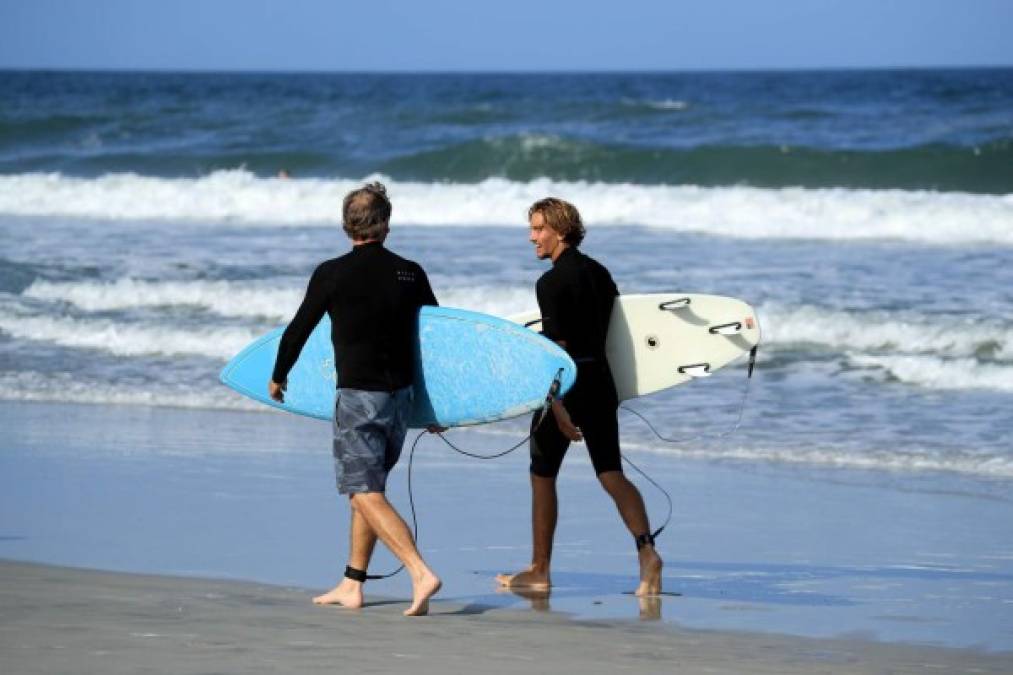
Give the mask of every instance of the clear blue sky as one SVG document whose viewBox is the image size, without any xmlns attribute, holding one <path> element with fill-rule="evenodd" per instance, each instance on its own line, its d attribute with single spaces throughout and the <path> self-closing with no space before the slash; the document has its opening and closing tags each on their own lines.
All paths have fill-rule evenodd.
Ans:
<svg viewBox="0 0 1013 675">
<path fill-rule="evenodd" d="M 409 71 L 482 70 L 650 70 L 1013 65 L 1013 0 L 586 0 L 582 2 L 542 0 L 508 0 L 492 3 L 481 0 L 384 0 L 349 2 L 342 0 L 0 0 L 0 68 L 85 68 L 213 70 Z"/>
</svg>

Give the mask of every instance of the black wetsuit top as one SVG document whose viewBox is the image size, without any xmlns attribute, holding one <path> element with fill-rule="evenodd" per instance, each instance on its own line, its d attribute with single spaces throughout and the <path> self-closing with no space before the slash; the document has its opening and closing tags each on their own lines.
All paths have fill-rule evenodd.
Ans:
<svg viewBox="0 0 1013 675">
<path fill-rule="evenodd" d="M 284 381 L 312 331 L 326 312 L 330 315 L 338 383 L 338 387 L 374 391 L 393 391 L 413 384 L 418 311 L 421 306 L 438 304 L 424 270 L 415 262 L 402 258 L 383 247 L 378 241 L 355 246 L 348 254 L 320 264 L 311 277 L 304 300 L 282 337 L 272 379 L 279 383 Z"/>
<path fill-rule="evenodd" d="M 578 369 L 576 382 L 562 400 L 572 420 L 583 431 L 586 447 L 597 475 L 622 469 L 617 420 L 618 397 L 606 357 L 606 341 L 611 314 L 618 290 L 608 270 L 594 259 L 571 247 L 563 251 L 554 262 L 553 267 L 537 281 L 536 292 L 542 319 L 543 335 L 555 341 L 563 341 Z M 552 420 L 539 424 L 540 414 L 532 418 L 531 473 L 546 477 L 556 476 L 570 443 Z"/>
<path fill-rule="evenodd" d="M 551 269 L 538 279 L 535 290 L 542 317 L 542 333 L 553 341 L 564 341 L 568 352 L 577 363 L 592 361 L 605 362 L 605 345 L 613 303 L 619 292 L 608 270 L 595 260 L 570 246 L 558 256 Z"/>
</svg>

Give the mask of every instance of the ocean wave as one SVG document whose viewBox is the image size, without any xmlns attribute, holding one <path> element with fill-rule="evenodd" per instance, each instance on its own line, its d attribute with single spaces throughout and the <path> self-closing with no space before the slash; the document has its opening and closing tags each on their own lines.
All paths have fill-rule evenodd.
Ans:
<svg viewBox="0 0 1013 675">
<path fill-rule="evenodd" d="M 621 105 L 624 110 L 619 111 L 615 114 L 620 115 L 627 111 L 648 113 L 669 113 L 675 111 L 682 111 L 690 108 L 690 104 L 687 100 L 669 98 L 647 99 L 625 97 L 619 100 Z"/>
<path fill-rule="evenodd" d="M 653 109 L 670 111 L 668 110 L 684 110 L 689 107 L 689 103 L 683 100 L 671 99 L 662 99 L 664 100 L 650 101 L 646 101 L 645 105 Z"/>
<path fill-rule="evenodd" d="M 64 282 L 36 281 L 23 291 L 22 297 L 46 302 L 67 303 L 84 312 L 125 311 L 138 308 L 191 307 L 211 312 L 223 317 L 257 319 L 280 323 L 290 319 L 298 307 L 304 292 L 306 279 L 284 279 L 264 281 L 227 281 L 223 280 L 157 281 L 122 278 L 111 282 L 89 281 Z M 434 275 L 430 279 L 442 305 L 505 316 L 532 309 L 536 303 L 533 288 L 525 286 L 500 286 L 480 285 Z"/>
<path fill-rule="evenodd" d="M 395 204 L 394 226 L 524 226 L 527 206 L 548 194 L 563 197 L 579 205 L 586 222 L 606 226 L 643 226 L 728 237 L 757 239 L 898 240 L 940 245 L 987 244 L 1013 246 L 1013 195 L 996 196 L 918 191 L 675 186 L 556 181 L 544 178 L 521 182 L 493 178 L 477 183 L 435 183 L 394 181 L 383 176 L 368 176 L 386 181 Z M 340 204 L 346 192 L 362 184 L 362 180 L 259 178 L 245 170 L 217 171 L 201 178 L 159 178 L 127 174 L 111 174 L 91 179 L 69 177 L 58 174 L 25 174 L 0 176 L 0 217 L 59 217 L 125 221 L 175 221 L 247 226 L 339 226 Z"/>
<path fill-rule="evenodd" d="M 471 140 L 396 157 L 380 164 L 375 170 L 402 180 L 447 181 L 469 182 L 495 177 L 524 182 L 545 176 L 561 181 L 714 186 L 746 185 L 764 188 L 782 187 L 931 190 L 1000 194 L 1013 192 L 1013 142 L 1004 137 L 974 147 L 940 144 L 890 149 L 823 149 L 784 144 L 774 145 L 699 145 L 690 148 L 607 144 L 574 137 L 544 134 L 519 134 Z M 649 101 L 649 109 L 667 111 L 682 110 L 686 103 L 676 100 Z"/>
<path fill-rule="evenodd" d="M 192 381 L 185 384 L 159 383 L 155 385 L 118 382 L 82 378 L 79 374 L 59 373 L 43 373 L 32 371 L 0 372 L 0 400 L 17 401 L 35 401 L 108 405 L 130 405 L 221 410 L 237 410 L 266 412 L 275 410 L 251 400 L 210 381 L 204 386 L 196 386 Z"/>
<path fill-rule="evenodd" d="M 179 328 L 167 323 L 151 324 L 128 323 L 100 318 L 75 318 L 64 316 L 27 316 L 2 312 L 0 316 L 0 331 L 22 340 L 40 341 L 77 349 L 94 349 L 121 356 L 170 355 L 197 355 L 226 361 L 259 335 L 257 331 L 241 327 L 203 327 Z"/>
<path fill-rule="evenodd" d="M 881 143 L 874 147 L 828 147 L 804 145 L 807 140 L 789 132 L 784 142 L 771 142 L 770 136 L 735 138 L 712 134 L 695 138 L 689 128 L 674 136 L 662 126 L 653 133 L 621 129 L 577 130 L 556 132 L 507 132 L 494 121 L 478 122 L 489 126 L 464 141 L 459 134 L 434 138 L 424 132 L 418 142 L 372 149 L 329 146 L 328 142 L 300 143 L 296 138 L 280 145 L 273 135 L 268 143 L 243 146 L 215 143 L 186 134 L 147 138 L 101 124 L 68 131 L 36 143 L 22 143 L 16 129 L 6 132 L 18 146 L 6 149 L 0 120 L 0 171 L 60 170 L 81 176 L 127 171 L 166 177 L 184 177 L 219 170 L 246 168 L 261 176 L 275 176 L 281 167 L 303 177 L 381 173 L 400 181 L 475 183 L 494 177 L 524 183 L 544 176 L 562 182 L 580 181 L 661 185 L 726 186 L 930 190 L 993 194 L 1013 193 L 1013 139 L 1001 135 L 961 144 L 937 142 L 899 147 Z M 636 117 L 614 120 L 624 127 L 637 127 L 636 115 L 656 125 L 665 117 L 690 115 L 686 101 L 665 98 L 621 105 Z M 803 127 L 813 113 L 801 111 L 788 116 Z M 642 140 L 611 141 L 613 137 Z"/>
<path fill-rule="evenodd" d="M 88 129 L 109 120 L 105 116 L 91 114 L 72 114 L 56 113 L 54 114 L 37 116 L 17 119 L 0 118 L 0 146 L 16 143 L 23 144 L 28 141 L 39 142 L 49 142 L 54 145 L 64 140 L 69 133 Z"/>
<path fill-rule="evenodd" d="M 919 314 L 913 311 L 842 311 L 808 305 L 792 307 L 768 303 L 757 308 L 766 344 L 783 348 L 813 346 L 840 353 L 856 351 L 890 353 L 908 355 L 932 355 L 937 358 L 962 358 L 1013 362 L 1013 324 L 999 320 L 987 320 Z"/>
<path fill-rule="evenodd" d="M 678 446 L 657 443 L 628 433 L 626 416 L 621 415 L 624 451 L 633 454 L 654 454 L 693 461 L 724 462 L 886 472 L 913 474 L 928 472 L 954 473 L 977 478 L 1013 480 L 1013 457 L 949 447 L 945 452 L 917 447 L 863 448 L 821 447 L 804 448 L 753 446 L 725 443 L 719 448 L 696 445 Z M 44 373 L 32 371 L 0 372 L 0 400 L 57 402 L 102 405 L 129 405 L 251 412 L 278 414 L 274 408 L 260 404 L 218 385 L 209 378 L 205 386 L 195 386 L 194 382 L 145 384 L 96 380 L 66 373 Z M 524 432 L 521 427 L 493 427 L 470 428 L 468 433 L 486 437 L 516 437 Z M 497 441 L 489 447 L 500 447 Z"/>
<path fill-rule="evenodd" d="M 628 442 L 624 437 L 623 450 L 645 452 L 696 460 L 729 461 L 769 464 L 803 465 L 836 469 L 849 469 L 914 473 L 921 472 L 948 472 L 980 477 L 1009 479 L 1013 478 L 1013 459 L 1007 456 L 949 449 L 944 453 L 928 449 L 911 448 L 869 449 L 849 449 L 833 447 L 805 449 L 768 447 L 728 446 L 719 449 L 663 446 L 648 442 Z"/>
<path fill-rule="evenodd" d="M 1005 322 L 921 314 L 914 311 L 843 311 L 809 305 L 793 306 L 767 302 L 757 308 L 764 334 L 764 343 L 778 348 L 812 347 L 840 353 L 858 351 L 909 354 L 931 354 L 948 358 L 963 357 L 999 361 L 1013 361 L 1013 326 Z M 192 307 L 224 317 L 258 319 L 273 322 L 288 321 L 296 310 L 304 292 L 305 279 L 291 278 L 251 281 L 200 280 L 178 281 L 141 280 L 127 277 L 108 282 L 94 281 L 56 282 L 36 280 L 20 294 L 25 298 L 50 302 L 66 302 L 85 312 L 124 311 L 139 308 Z M 443 305 L 506 316 L 534 309 L 537 304 L 531 286 L 474 284 L 462 279 L 434 275 L 431 280 Z"/>
<path fill-rule="evenodd" d="M 764 334 L 764 349 L 774 350 L 776 363 L 789 366 L 797 361 L 829 354 L 841 359 L 847 373 L 856 371 L 884 382 L 892 381 L 932 390 L 985 390 L 1013 392 L 1013 325 L 999 320 L 980 320 L 920 315 L 912 311 L 844 311 L 808 306 L 790 308 L 769 304 L 759 307 L 757 311 Z M 790 354 L 789 361 L 784 362 L 784 354 Z"/>
<path fill-rule="evenodd" d="M 89 281 L 67 282 L 35 281 L 22 293 L 22 297 L 51 302 L 64 302 L 86 312 L 122 311 L 137 308 L 150 308 L 178 306 L 199 308 L 226 317 L 260 318 L 273 321 L 282 321 L 292 317 L 301 300 L 306 280 L 290 280 L 280 285 L 246 281 L 154 281 L 123 278 L 110 282 Z"/>
<path fill-rule="evenodd" d="M 260 333 L 249 326 L 218 326 L 195 315 L 190 318 L 195 328 L 185 328 L 174 323 L 115 319 L 107 316 L 69 316 L 59 305 L 66 302 L 77 312 L 92 314 L 159 308 L 192 308 L 197 312 L 209 312 L 225 320 L 256 321 L 262 333 L 270 326 L 284 324 L 294 313 L 303 294 L 302 280 L 266 281 L 148 281 L 125 278 L 114 281 L 34 282 L 20 296 L 25 300 L 43 304 L 0 314 L 0 330 L 20 339 L 44 341 L 71 348 L 98 349 L 118 355 L 187 354 L 227 360 Z M 769 302 L 756 308 L 764 334 L 763 349 L 779 367 L 793 368 L 797 363 L 834 356 L 845 365 L 845 372 L 874 372 L 882 381 L 896 381 L 928 389 L 1013 391 L 1013 326 L 1003 322 L 920 315 L 912 311 L 845 311 L 813 306 L 788 307 Z M 507 316 L 537 307 L 529 286 L 469 285 L 434 277 L 442 305 Z"/>
<path fill-rule="evenodd" d="M 846 356 L 855 367 L 878 370 L 885 375 L 885 379 L 936 390 L 953 390 L 986 389 L 1013 393 L 1013 366 L 993 363 L 983 363 L 971 358 L 949 359 L 926 355 L 876 355 L 851 353 Z"/>
</svg>

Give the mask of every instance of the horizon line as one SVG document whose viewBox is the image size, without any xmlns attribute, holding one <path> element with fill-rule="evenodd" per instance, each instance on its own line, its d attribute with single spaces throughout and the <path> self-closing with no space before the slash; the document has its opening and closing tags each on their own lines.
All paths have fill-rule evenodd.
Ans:
<svg viewBox="0 0 1013 675">
<path fill-rule="evenodd" d="M 874 72 L 961 70 L 1013 70 L 1012 64 L 941 65 L 818 66 L 796 67 L 779 66 L 771 67 L 735 67 L 659 68 L 628 69 L 624 68 L 582 69 L 453 69 L 414 70 L 386 69 L 363 70 L 357 69 L 314 69 L 204 68 L 119 67 L 103 66 L 11 66 L 0 65 L 0 72 L 49 73 L 158 74 L 172 74 L 301 75 L 629 75 L 803 73 Z"/>
</svg>

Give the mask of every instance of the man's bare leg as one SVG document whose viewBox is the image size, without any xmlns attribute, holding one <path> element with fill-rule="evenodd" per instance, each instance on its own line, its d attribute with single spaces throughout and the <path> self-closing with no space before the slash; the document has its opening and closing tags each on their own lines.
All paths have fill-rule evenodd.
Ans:
<svg viewBox="0 0 1013 675">
<path fill-rule="evenodd" d="M 442 584 L 440 580 L 421 558 L 407 525 L 390 504 L 382 492 L 363 492 L 352 496 L 356 511 L 362 515 L 371 529 L 379 538 L 405 566 L 411 575 L 413 586 L 413 600 L 410 608 L 403 613 L 407 616 L 425 615 L 428 611 L 429 599 L 438 592 Z"/>
<path fill-rule="evenodd" d="M 347 566 L 360 570 L 366 571 L 378 537 L 355 507 L 354 501 L 350 500 L 351 515 L 350 532 L 350 551 Z M 363 602 L 362 582 L 345 577 L 338 585 L 330 591 L 313 599 L 314 604 L 336 604 L 350 608 L 358 608 L 362 606 Z"/>
<path fill-rule="evenodd" d="M 555 477 L 549 478 L 531 474 L 532 494 L 532 522 L 533 544 L 532 564 L 525 570 L 514 574 L 499 574 L 496 578 L 501 585 L 513 588 L 547 589 L 551 586 L 550 565 L 554 534 L 558 516 L 558 504 Z"/>
<path fill-rule="evenodd" d="M 603 487 L 614 500 L 621 517 L 629 530 L 634 537 L 651 532 L 643 500 L 639 491 L 625 476 L 621 471 L 610 471 L 599 474 L 599 479 Z M 635 594 L 639 596 L 658 595 L 661 591 L 661 575 L 663 562 L 652 544 L 647 543 L 638 550 L 640 574 L 640 582 Z"/>
</svg>

